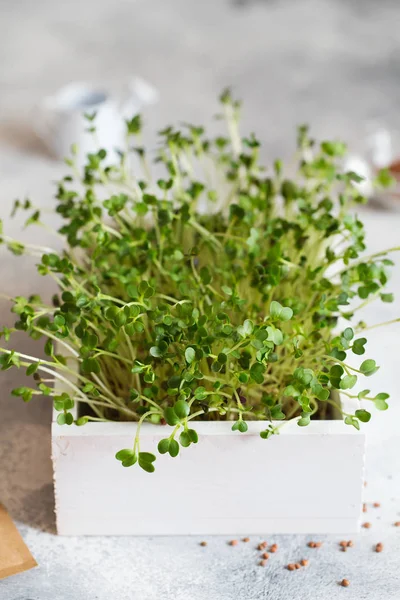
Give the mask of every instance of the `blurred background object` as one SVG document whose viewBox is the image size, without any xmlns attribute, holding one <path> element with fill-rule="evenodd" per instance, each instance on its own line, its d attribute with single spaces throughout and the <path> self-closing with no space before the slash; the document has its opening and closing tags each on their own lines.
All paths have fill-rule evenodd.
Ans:
<svg viewBox="0 0 400 600">
<path fill-rule="evenodd" d="M 96 88 L 91 83 L 81 82 L 72 82 L 64 86 L 51 96 L 44 97 L 34 115 L 34 123 L 35 131 L 55 158 L 61 160 L 71 154 L 71 150 L 74 146 L 75 163 L 79 168 L 85 164 L 87 154 L 103 149 L 107 152 L 106 163 L 111 164 L 119 161 L 118 150 L 124 151 L 126 146 L 126 129 L 125 120 L 142 111 L 145 106 L 156 102 L 158 95 L 156 90 L 147 82 L 140 78 L 132 78 L 127 87 L 124 99 L 118 99 L 103 88 Z"/>
<path fill-rule="evenodd" d="M 88 81 L 118 96 L 122 84 L 135 73 L 141 74 L 159 90 L 163 102 L 148 111 L 148 120 L 154 132 L 169 123 L 184 120 L 197 123 L 210 121 L 216 107 L 215 100 L 222 88 L 232 84 L 236 96 L 245 99 L 244 130 L 256 130 L 264 145 L 266 158 L 290 154 L 294 146 L 294 128 L 298 123 L 312 123 L 312 133 L 319 138 L 343 138 L 355 152 L 363 151 L 365 124 L 370 120 L 383 117 L 392 130 L 400 130 L 399 93 L 399 9 L 397 0 L 371 1 L 343 0 L 201 0 L 72 0 L 67 3 L 44 0 L 11 2 L 0 0 L 0 85 L 1 145 L 0 164 L 4 162 L 4 153 L 10 154 L 10 145 L 32 150 L 37 143 L 30 131 L 32 108 L 46 96 L 72 81 Z"/>
</svg>

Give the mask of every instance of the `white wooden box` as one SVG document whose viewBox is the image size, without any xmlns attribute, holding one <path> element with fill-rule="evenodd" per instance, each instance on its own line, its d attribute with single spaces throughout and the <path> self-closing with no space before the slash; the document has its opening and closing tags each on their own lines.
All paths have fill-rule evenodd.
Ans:
<svg viewBox="0 0 400 600">
<path fill-rule="evenodd" d="M 58 533 L 65 535 L 135 535 L 313 533 L 354 533 L 360 528 L 365 446 L 365 436 L 340 420 L 312 421 L 308 427 L 298 427 L 296 422 L 287 422 L 279 434 L 265 441 L 258 436 L 266 422 L 249 422 L 248 433 L 232 432 L 230 422 L 197 422 L 195 427 L 199 435 L 199 444 L 180 449 L 178 458 L 157 454 L 157 442 L 168 435 L 169 427 L 144 424 L 141 431 L 141 450 L 156 453 L 156 472 L 149 474 L 137 467 L 124 468 L 114 457 L 119 449 L 132 447 L 136 423 L 90 423 L 81 427 L 52 425 L 52 451 L 54 471 L 56 514 Z M 353 412 L 355 407 L 346 404 L 346 410 Z"/>
</svg>

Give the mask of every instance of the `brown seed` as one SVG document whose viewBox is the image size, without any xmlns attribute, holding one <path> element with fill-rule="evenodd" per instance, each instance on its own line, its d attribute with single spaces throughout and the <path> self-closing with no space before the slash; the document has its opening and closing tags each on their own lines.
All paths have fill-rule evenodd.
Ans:
<svg viewBox="0 0 400 600">
<path fill-rule="evenodd" d="M 259 564 L 261 566 L 265 567 L 267 564 L 267 560 L 261 560 Z"/>
<path fill-rule="evenodd" d="M 400 521 L 396 521 L 394 524 L 395 527 L 400 527 Z"/>
<path fill-rule="evenodd" d="M 346 552 L 347 550 L 347 546 L 345 546 L 341 548 L 342 553 L 343 552 Z"/>
<path fill-rule="evenodd" d="M 312 541 L 311 540 L 308 544 L 308 547 L 313 548 L 317 547 L 316 546 L 316 543 Z"/>
<path fill-rule="evenodd" d="M 267 546 L 267 542 L 264 541 L 259 544 L 258 543 L 257 549 L 261 551 L 262 550 L 264 550 Z"/>
<path fill-rule="evenodd" d="M 354 542 L 351 540 L 350 539 L 347 543 L 348 548 L 349 547 L 353 547 L 354 546 Z"/>
<path fill-rule="evenodd" d="M 342 541 L 338 544 L 343 548 L 346 548 L 348 544 L 348 542 L 346 541 Z"/>
<path fill-rule="evenodd" d="M 266 552 L 262 554 L 262 559 L 267 560 L 268 560 L 270 555 Z"/>
<path fill-rule="evenodd" d="M 287 565 L 287 569 L 290 571 L 294 571 L 296 568 L 295 564 L 291 563 Z"/>
<path fill-rule="evenodd" d="M 378 502 L 374 502 L 373 505 L 373 507 L 377 508 L 381 506 L 382 505 Z"/>
<path fill-rule="evenodd" d="M 343 579 L 340 584 L 340 585 L 344 587 L 348 587 L 350 585 L 350 581 L 347 579 Z"/>
<path fill-rule="evenodd" d="M 238 540 L 231 540 L 229 543 L 229 545 L 234 546 L 238 545 L 239 541 L 238 543 Z"/>
<path fill-rule="evenodd" d="M 308 565 L 309 561 L 305 559 L 302 559 L 300 562 L 301 566 L 305 567 L 306 566 Z"/>
<path fill-rule="evenodd" d="M 383 544 L 381 543 L 377 543 L 375 549 L 376 552 L 382 552 L 383 548 Z"/>
<path fill-rule="evenodd" d="M 322 546 L 322 542 L 316 542 L 315 545 L 316 548 L 320 548 Z"/>
<path fill-rule="evenodd" d="M 295 568 L 296 570 L 301 568 L 301 567 L 300 563 L 295 563 Z"/>
<path fill-rule="evenodd" d="M 202 541 L 201 543 L 200 541 L 200 546 L 204 547 L 207 546 L 207 542 L 206 541 Z"/>
<path fill-rule="evenodd" d="M 278 546 L 277 544 L 273 544 L 270 548 L 270 552 L 273 553 L 274 553 L 278 550 Z"/>
<path fill-rule="evenodd" d="M 370 522 L 366 522 L 362 524 L 362 527 L 368 529 L 371 527 L 371 523 Z"/>
<path fill-rule="evenodd" d="M 367 481 L 364 481 L 364 487 L 367 487 Z"/>
<path fill-rule="evenodd" d="M 246 537 L 241 540 L 246 543 L 250 541 L 250 538 Z"/>
<path fill-rule="evenodd" d="M 362 510 L 364 513 L 367 512 L 367 506 L 364 502 L 362 509 Z"/>
</svg>

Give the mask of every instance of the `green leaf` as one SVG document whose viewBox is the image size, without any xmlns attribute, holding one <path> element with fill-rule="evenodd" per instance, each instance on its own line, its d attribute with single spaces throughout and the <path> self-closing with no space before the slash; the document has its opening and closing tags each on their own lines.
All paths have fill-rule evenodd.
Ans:
<svg viewBox="0 0 400 600">
<path fill-rule="evenodd" d="M 355 411 L 355 415 L 359 420 L 363 422 L 367 422 L 370 420 L 371 416 L 371 414 L 367 411 L 363 409 L 359 409 Z"/>
<path fill-rule="evenodd" d="M 65 425 L 66 423 L 66 414 L 63 412 L 57 416 L 57 423 L 60 425 Z"/>
<path fill-rule="evenodd" d="M 275 345 L 279 345 L 283 343 L 283 335 L 281 330 L 276 328 L 273 326 L 269 326 L 267 327 L 268 335 L 268 340 L 273 342 Z"/>
<path fill-rule="evenodd" d="M 128 459 L 129 458 L 134 456 L 134 452 L 133 449 L 124 449 L 119 451 L 118 451 L 115 456 L 116 459 L 120 461 L 124 461 Z"/>
<path fill-rule="evenodd" d="M 394 295 L 391 293 L 381 293 L 380 296 L 382 301 L 386 303 L 392 303 L 394 300 Z"/>
<path fill-rule="evenodd" d="M 293 314 L 293 310 L 289 307 L 283 307 L 280 303 L 276 301 L 272 301 L 270 307 L 270 314 L 271 318 L 278 320 L 284 321 L 288 321 L 292 318 Z"/>
<path fill-rule="evenodd" d="M 174 409 L 175 414 L 180 418 L 178 419 L 183 419 L 187 417 L 188 416 L 190 412 L 190 408 L 188 404 L 188 403 L 183 400 L 178 400 L 174 405 L 173 409 Z"/>
<path fill-rule="evenodd" d="M 340 382 L 340 389 L 344 390 L 353 388 L 354 386 L 357 382 L 357 376 L 355 375 L 346 375 Z"/>
<path fill-rule="evenodd" d="M 292 385 L 290 385 L 285 388 L 283 393 L 285 397 L 296 397 L 300 395 L 300 392 Z"/>
<path fill-rule="evenodd" d="M 164 416 L 166 421 L 168 425 L 173 426 L 177 425 L 180 421 L 179 417 L 176 414 L 173 408 L 171 407 L 167 407 L 164 412 Z"/>
<path fill-rule="evenodd" d="M 367 338 L 358 338 L 360 339 L 356 339 L 353 343 L 352 348 L 353 353 L 357 355 L 361 355 L 365 353 L 365 349 L 364 347 L 367 342 Z"/>
<path fill-rule="evenodd" d="M 237 330 L 239 334 L 243 337 L 247 337 L 247 336 L 251 335 L 252 331 L 253 331 L 254 325 L 252 321 L 248 319 L 246 319 L 241 327 L 240 325 Z"/>
<path fill-rule="evenodd" d="M 379 410 L 383 411 L 388 409 L 389 408 L 388 404 L 385 400 L 377 398 L 374 401 L 375 407 Z"/>
<path fill-rule="evenodd" d="M 222 286 L 221 288 L 224 293 L 229 296 L 232 296 L 233 292 L 232 288 L 231 288 L 228 286 Z"/>
<path fill-rule="evenodd" d="M 169 438 L 167 438 L 160 440 L 160 442 L 158 444 L 158 450 L 160 454 L 166 454 L 169 450 L 170 441 Z"/>
<path fill-rule="evenodd" d="M 256 383 L 261 384 L 264 382 L 264 377 L 263 375 L 265 371 L 265 367 L 263 364 L 259 363 L 254 363 L 251 368 L 250 371 L 250 376 Z"/>
<path fill-rule="evenodd" d="M 153 464 L 152 464 L 156 459 L 155 455 L 152 454 L 147 452 L 140 452 L 138 458 L 139 466 L 145 471 L 150 473 L 154 472 L 155 468 Z"/>
<path fill-rule="evenodd" d="M 351 341 L 353 339 L 354 335 L 353 329 L 350 328 L 346 328 L 343 333 L 343 336 L 347 341 Z"/>
<path fill-rule="evenodd" d="M 360 425 L 358 419 L 354 417 L 350 416 L 346 416 L 345 421 L 344 419 L 345 424 L 346 424 L 350 425 L 354 427 L 358 430 L 360 430 Z"/>
<path fill-rule="evenodd" d="M 198 400 L 205 400 L 208 394 L 204 387 L 200 386 L 195 391 L 195 398 Z"/>
<path fill-rule="evenodd" d="M 52 356 L 54 353 L 53 344 L 51 340 L 52 339 L 48 339 L 45 344 L 44 351 L 47 356 Z"/>
<path fill-rule="evenodd" d="M 153 464 L 139 459 L 139 466 L 145 471 L 149 473 L 153 473 L 155 470 L 155 468 Z M 123 463 L 123 466 L 129 466 L 131 465 L 127 465 Z"/>
<path fill-rule="evenodd" d="M 179 453 L 179 445 L 177 441 L 171 438 L 169 448 L 169 453 L 171 457 L 175 458 Z"/>
<path fill-rule="evenodd" d="M 200 269 L 200 277 L 202 281 L 205 285 L 207 285 L 211 283 L 212 279 L 211 273 L 208 267 L 204 266 Z"/>
<path fill-rule="evenodd" d="M 370 359 L 366 359 L 360 366 L 360 371 L 366 376 L 370 376 L 374 374 L 379 368 L 376 364 L 374 360 Z"/>
<path fill-rule="evenodd" d="M 198 443 L 198 435 L 196 431 L 192 429 L 188 429 L 187 432 L 187 433 L 189 436 L 192 443 Z"/>
<path fill-rule="evenodd" d="M 270 316 L 277 319 L 279 318 L 281 311 L 283 307 L 282 306 L 279 302 L 275 301 L 272 301 L 270 305 Z"/>
<path fill-rule="evenodd" d="M 150 352 L 151 356 L 155 357 L 156 358 L 160 358 L 164 355 L 163 354 L 157 346 L 154 346 L 150 348 Z"/>
<path fill-rule="evenodd" d="M 188 364 L 191 364 L 195 358 L 195 351 L 192 347 L 188 347 L 185 351 L 185 358 Z"/>
<path fill-rule="evenodd" d="M 374 181 L 374 184 L 379 188 L 383 188 L 385 189 L 395 185 L 396 184 L 396 180 L 392 175 L 388 168 L 382 168 L 378 173 Z"/>
<path fill-rule="evenodd" d="M 182 447 L 186 447 L 190 446 L 191 443 L 191 439 L 189 434 L 185 431 L 184 431 L 180 434 L 179 441 Z"/>
<path fill-rule="evenodd" d="M 260 437 L 263 439 L 267 439 L 271 437 L 275 432 L 273 429 L 267 429 L 260 432 Z"/>
<path fill-rule="evenodd" d="M 280 320 L 285 322 L 291 320 L 291 319 L 293 316 L 293 310 L 289 307 L 283 307 L 280 313 Z"/>
<path fill-rule="evenodd" d="M 270 409 L 270 411 L 271 419 L 276 420 L 283 420 L 287 417 L 286 416 L 282 411 L 282 405 L 278 404 L 274 406 Z"/>
<path fill-rule="evenodd" d="M 156 456 L 154 454 L 146 452 L 140 452 L 139 455 L 139 459 L 148 462 L 153 462 L 156 460 Z"/>
</svg>

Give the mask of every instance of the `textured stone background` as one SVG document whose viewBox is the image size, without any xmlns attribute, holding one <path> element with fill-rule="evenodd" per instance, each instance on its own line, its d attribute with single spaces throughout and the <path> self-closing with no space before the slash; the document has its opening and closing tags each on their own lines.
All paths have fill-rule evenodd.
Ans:
<svg viewBox="0 0 400 600">
<path fill-rule="evenodd" d="M 53 181 L 63 172 L 63 167 L 51 159 L 33 132 L 37 117 L 34 106 L 45 96 L 72 79 L 94 81 L 118 94 L 133 73 L 143 75 L 160 89 L 161 103 L 146 111 L 150 141 L 159 127 L 178 120 L 210 121 L 216 109 L 215 99 L 222 87 L 230 84 L 245 101 L 244 130 L 256 129 L 264 144 L 264 157 L 288 156 L 293 148 L 295 124 L 310 121 L 315 135 L 344 137 L 354 149 L 362 148 L 367 121 L 377 119 L 388 124 L 395 133 L 400 130 L 399 40 L 400 10 L 397 0 L 296 0 L 201 0 L 72 0 L 65 2 L 50 0 L 0 1 L 0 218 L 8 216 L 13 199 L 28 194 L 46 209 L 52 206 Z M 281 548 L 265 570 L 257 567 L 256 538 L 248 545 L 230 549 L 223 538 L 214 538 L 204 550 L 194 538 L 119 538 L 64 539 L 54 536 L 52 476 L 50 458 L 50 408 L 45 399 L 23 406 L 9 395 L 11 388 L 22 383 L 21 374 L 9 372 L 0 375 L 0 498 L 10 510 L 41 567 L 0 583 L 0 600 L 153 600 L 192 600 L 324 599 L 399 599 L 400 530 L 391 525 L 400 518 L 400 446 L 396 416 L 400 417 L 396 381 L 399 329 L 371 331 L 370 347 L 376 346 L 374 356 L 383 367 L 374 378 L 374 389 L 392 393 L 391 412 L 375 415 L 369 430 L 366 500 L 382 502 L 382 509 L 371 509 L 367 515 L 374 527 L 355 537 L 356 548 L 340 554 L 336 537 L 328 537 L 320 551 L 306 549 L 307 536 L 273 536 Z M 25 294 L 39 289 L 45 298 L 52 294 L 52 285 L 35 274 L 28 259 L 16 259 L 0 252 L 0 292 L 7 294 Z M 364 209 L 372 250 L 399 243 L 400 215 Z M 365 312 L 372 323 L 399 315 L 399 302 Z M 304 556 L 311 559 L 310 567 L 294 574 L 285 571 L 282 565 Z M 47 233 L 23 232 L 23 238 L 47 243 Z M 11 323 L 7 302 L 0 300 L 1 323 Z M 400 292 L 400 270 L 396 266 L 390 290 Z M 378 555 L 371 550 L 376 541 L 384 541 L 385 551 Z M 28 352 L 32 344 L 20 336 L 17 347 Z M 351 587 L 345 590 L 336 583 L 345 576 L 351 580 Z M 19 222 L 7 222 L 7 229 L 19 233 Z"/>
</svg>

